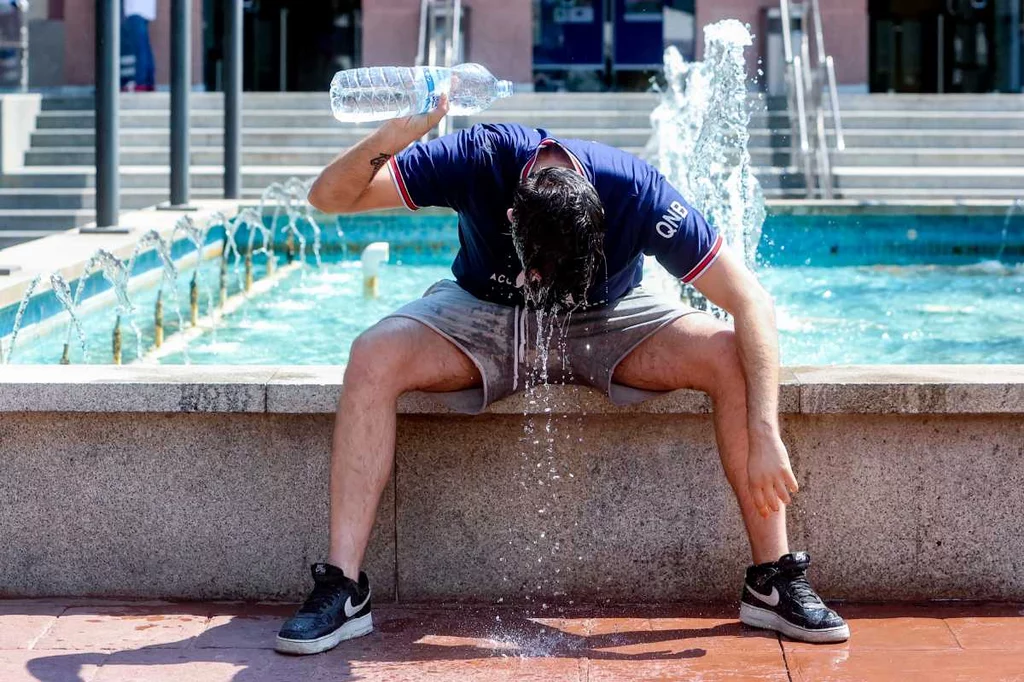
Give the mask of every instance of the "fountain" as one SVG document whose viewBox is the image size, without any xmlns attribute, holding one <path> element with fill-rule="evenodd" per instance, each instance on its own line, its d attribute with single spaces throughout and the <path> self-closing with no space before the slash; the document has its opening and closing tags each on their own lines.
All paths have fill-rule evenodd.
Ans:
<svg viewBox="0 0 1024 682">
<path fill-rule="evenodd" d="M 675 47 L 666 48 L 664 59 L 667 85 L 662 94 L 662 101 L 650 117 L 654 131 L 649 148 L 657 150 L 657 165 L 666 178 L 700 211 L 751 269 L 756 265 L 756 251 L 765 214 L 763 193 L 753 171 L 748 146 L 749 138 L 748 125 L 750 116 L 744 49 L 753 43 L 749 29 L 736 20 L 724 20 L 704 27 L 705 61 L 686 64 Z M 688 287 L 685 295 L 696 307 L 712 309 L 719 316 L 725 315 Z"/>
<path fill-rule="evenodd" d="M 29 301 L 42 278 L 42 275 L 37 275 L 30 283 L 26 290 L 25 294 L 20 303 L 15 318 L 11 338 L 6 355 L 4 355 L 2 343 L 0 343 L 0 361 L 9 362 L 13 354 L 20 329 Z"/>
<path fill-rule="evenodd" d="M 56 297 L 70 317 L 70 322 L 78 336 L 83 356 L 87 358 L 87 347 L 85 335 L 80 320 L 76 315 L 73 298 L 70 286 L 63 276 L 57 272 L 50 275 L 51 287 Z M 70 364 L 70 346 L 69 339 L 65 341 L 60 364 Z"/>
<path fill-rule="evenodd" d="M 306 200 L 310 183 L 293 177 L 284 183 L 274 183 L 262 195 L 259 211 L 245 207 L 232 220 L 216 211 L 200 226 L 188 215 L 180 217 L 166 240 L 155 229 L 143 233 L 136 242 L 128 258 L 123 261 L 109 251 L 100 248 L 87 262 L 74 287 L 57 271 L 49 276 L 50 287 L 68 319 L 61 363 L 71 363 L 70 345 L 72 334 L 77 334 L 83 358 L 89 360 L 86 336 L 79 315 L 90 276 L 98 271 L 114 292 L 116 319 L 112 335 L 112 359 L 117 364 L 123 359 L 122 320 L 135 332 L 136 358 L 143 356 L 142 333 L 136 321 L 136 308 L 128 288 L 139 257 L 155 251 L 162 271 L 153 311 L 154 347 L 162 348 L 166 335 L 165 320 L 168 304 L 177 318 L 179 333 L 186 330 L 185 317 L 180 307 L 178 287 L 180 267 L 171 253 L 175 245 L 184 240 L 192 245 L 195 257 L 189 282 L 189 319 L 195 334 L 201 333 L 201 299 L 205 298 L 210 328 L 216 330 L 218 315 L 238 308 L 238 302 L 229 302 L 229 278 L 233 271 L 238 291 L 245 297 L 257 278 L 253 270 L 254 259 L 262 254 L 266 260 L 266 277 L 275 275 L 275 240 L 277 221 L 283 213 L 287 217 L 282 229 L 290 243 L 297 244 L 300 266 L 305 259 L 306 237 L 299 228 L 301 223 L 307 223 L 312 234 L 312 250 L 317 266 L 321 266 L 322 229 L 316 221 Z M 219 295 L 215 298 L 212 288 L 204 279 L 203 256 L 211 231 L 218 227 L 224 230 L 223 247 L 219 262 Z M 6 349 L 0 343 L 0 362 L 10 362 L 25 315 L 43 277 L 39 274 L 27 287 L 22 297 Z M 379 259 L 368 266 L 374 270 L 373 289 L 377 288 L 375 276 L 380 263 Z M 264 212 L 273 212 L 270 228 L 263 221 Z M 240 232 L 244 227 L 249 232 L 240 244 Z M 383 262 L 389 257 L 384 243 Z M 379 244 L 371 253 L 380 253 Z M 183 350 L 187 358 L 187 338 Z"/>
</svg>

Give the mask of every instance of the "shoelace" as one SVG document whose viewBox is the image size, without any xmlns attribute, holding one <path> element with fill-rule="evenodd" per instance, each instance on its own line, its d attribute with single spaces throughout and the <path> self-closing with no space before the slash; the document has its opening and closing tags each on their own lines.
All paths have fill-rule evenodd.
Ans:
<svg viewBox="0 0 1024 682">
<path fill-rule="evenodd" d="M 822 605 L 821 599 L 812 588 L 806 578 L 806 574 L 803 570 L 795 573 L 783 573 L 783 575 L 788 581 L 788 589 L 790 593 L 797 601 L 803 605 Z"/>
<path fill-rule="evenodd" d="M 339 596 L 340 592 L 336 586 L 317 584 L 300 609 L 298 613 L 307 614 L 318 615 L 322 613 L 333 605 Z"/>
</svg>

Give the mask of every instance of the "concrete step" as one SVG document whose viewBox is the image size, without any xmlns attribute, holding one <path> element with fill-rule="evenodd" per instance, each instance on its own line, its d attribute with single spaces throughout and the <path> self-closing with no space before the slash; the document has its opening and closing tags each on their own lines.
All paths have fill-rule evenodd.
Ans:
<svg viewBox="0 0 1024 682">
<path fill-rule="evenodd" d="M 66 210 L 71 209 L 95 209 L 95 189 L 89 188 L 30 188 L 24 189 L 0 188 L 0 211 L 11 209 Z M 169 201 L 169 186 L 145 188 L 122 188 L 119 194 L 122 210 L 140 209 Z M 196 188 L 191 190 L 194 199 L 219 199 L 223 197 L 221 188 Z M 243 191 L 243 195 L 259 198 L 260 190 L 254 187 L 250 190 Z"/>
<path fill-rule="evenodd" d="M 833 152 L 832 163 L 838 166 L 875 166 L 956 167 L 969 162 L 970 166 L 1024 167 L 1024 148 L 1015 150 L 974 148 L 956 149 L 924 149 L 895 147 L 870 149 L 862 148 L 849 148 L 843 152 Z"/>
<path fill-rule="evenodd" d="M 660 101 L 658 95 L 651 93 L 529 93 L 516 93 L 512 98 L 497 101 L 491 106 L 491 110 L 562 107 L 568 109 L 622 110 L 652 108 Z M 285 108 L 330 110 L 329 96 L 326 90 L 315 92 L 243 92 L 243 110 L 276 109 Z M 170 92 L 152 93 L 121 93 L 119 101 L 121 111 L 170 110 Z M 95 109 L 92 95 L 45 95 L 41 105 L 44 111 L 72 110 L 83 111 Z M 218 92 L 204 93 L 192 92 L 189 99 L 190 109 L 219 110 L 223 108 L 223 94 Z"/>
<path fill-rule="evenodd" d="M 870 110 L 881 111 L 927 111 L 934 110 L 957 111 L 1013 111 L 1024 112 L 1024 98 L 1016 94 L 897 94 L 874 93 L 870 94 L 841 94 L 839 98 L 841 112 Z"/>
<path fill-rule="evenodd" d="M 861 167 L 853 166 L 835 166 L 834 171 L 840 191 L 850 188 L 874 188 L 885 189 L 920 188 L 956 190 L 969 189 L 1017 190 L 1021 194 L 1020 188 L 1024 187 L 1024 167 L 1011 167 L 999 168 L 970 166 L 925 168 L 910 166 Z"/>
<path fill-rule="evenodd" d="M 538 109 L 534 110 L 516 109 L 494 110 L 470 117 L 453 117 L 454 127 L 461 128 L 477 123 L 498 122 L 515 122 L 534 127 L 555 128 L 590 128 L 649 127 L 649 109 L 623 111 Z M 295 109 L 260 110 L 245 112 L 242 117 L 242 124 L 245 129 L 260 128 L 292 129 L 301 128 L 326 128 L 355 134 L 364 135 L 376 129 L 379 124 L 369 123 L 341 123 L 334 120 L 329 111 Z M 41 112 L 37 120 L 37 130 L 71 129 L 85 132 L 95 129 L 93 111 L 76 111 L 60 110 Z M 163 110 L 132 110 L 121 113 L 120 120 L 121 129 L 144 128 L 170 130 L 170 114 Z M 192 109 L 189 124 L 194 128 L 223 129 L 223 116 L 220 111 Z"/>
<path fill-rule="evenodd" d="M 841 114 L 844 131 L 872 130 L 878 129 L 917 130 L 1024 130 L 1024 112 L 996 111 L 957 111 L 934 110 L 907 112 L 861 111 L 846 112 Z M 831 115 L 826 119 L 827 127 L 831 128 Z"/>
<path fill-rule="evenodd" d="M 0 228 L 0 250 L 29 241 L 62 232 L 64 230 L 10 230 Z"/>
<path fill-rule="evenodd" d="M 95 211 L 91 209 L 5 209 L 0 211 L 0 229 L 4 230 L 27 231 L 60 231 L 87 224 L 95 220 Z"/>
<path fill-rule="evenodd" d="M 329 112 L 294 110 L 277 110 L 250 113 L 244 116 L 242 125 L 259 128 L 274 127 L 278 128 L 313 127 L 332 125 L 351 131 L 373 132 L 377 126 L 370 124 L 339 123 L 334 121 Z M 69 111 L 48 111 L 39 113 L 36 129 L 94 129 L 94 113 L 90 111 L 73 112 Z M 169 130 L 170 118 L 168 111 L 156 111 L 141 110 L 121 113 L 120 124 L 122 128 L 163 128 Z M 192 110 L 190 114 L 190 125 L 197 128 L 212 128 L 223 129 L 223 114 L 217 111 Z"/>
<path fill-rule="evenodd" d="M 869 130 L 859 129 L 843 131 L 847 149 L 889 147 L 899 147 L 941 149 L 958 149 L 979 147 L 993 149 L 1024 149 L 1024 130 L 973 130 L 945 129 L 919 130 L 885 129 Z M 759 129 L 750 129 L 750 147 L 784 147 L 789 144 L 790 131 Z M 828 135 L 830 144 L 834 144 L 835 135 L 830 131 Z"/>
<path fill-rule="evenodd" d="M 329 145 L 322 148 L 306 147 L 254 147 L 242 148 L 242 162 L 246 165 L 276 165 L 324 166 L 336 157 L 343 148 Z M 29 149 L 25 156 L 25 166 L 94 165 L 95 153 L 91 147 L 74 147 Z M 170 161 L 169 147 L 129 147 L 121 149 L 120 162 L 125 165 L 168 165 Z M 642 153 L 642 145 L 648 140 L 645 134 L 611 133 L 598 140 L 624 149 L 633 153 Z M 223 162 L 223 149 L 215 147 L 193 147 L 191 151 L 191 163 L 195 165 L 215 165 Z"/>
<path fill-rule="evenodd" d="M 0 178 L 0 187 L 24 189 L 29 188 L 95 188 L 95 168 L 88 166 L 68 166 L 64 167 L 32 167 Z M 242 176 L 243 187 L 260 191 L 273 182 L 281 182 L 293 177 L 307 179 L 316 176 L 322 168 L 318 166 L 268 166 L 268 167 L 243 167 Z M 166 191 L 169 187 L 169 169 L 165 166 L 121 166 L 120 182 L 122 190 L 133 189 L 152 189 Z M 195 189 L 218 189 L 223 187 L 223 169 L 218 166 L 193 166 L 190 170 L 191 187 Z"/>
<path fill-rule="evenodd" d="M 977 111 L 969 112 L 936 110 L 932 111 L 857 111 L 841 112 L 841 122 L 846 133 L 864 130 L 961 130 L 965 131 L 988 130 L 1024 130 L 1024 113 L 1008 111 Z M 754 113 L 750 116 L 750 129 L 787 130 L 791 128 L 790 118 L 783 112 Z M 832 130 L 832 117 L 830 113 L 826 117 L 826 127 Z M 815 121 L 808 119 L 808 132 L 815 130 Z"/>
<path fill-rule="evenodd" d="M 267 129 L 247 129 L 243 131 L 243 149 L 263 147 L 281 149 L 294 148 L 321 151 L 327 149 L 338 150 L 354 145 L 364 137 L 363 133 L 334 128 L 310 128 L 302 129 L 271 128 Z M 601 140 L 606 143 L 626 147 L 643 147 L 651 136 L 651 130 L 647 127 L 616 126 L 605 129 L 550 128 L 549 132 L 563 138 L 578 137 Z M 95 143 L 94 131 L 58 129 L 37 131 L 32 134 L 32 151 L 44 152 L 71 149 L 85 150 L 93 148 Z M 122 129 L 120 139 L 122 149 L 161 147 L 169 147 L 171 134 L 168 129 L 155 128 L 151 129 Z M 213 128 L 192 128 L 190 139 L 193 147 L 221 147 L 223 143 L 223 131 Z"/>
<path fill-rule="evenodd" d="M 287 128 L 243 129 L 242 147 L 309 147 L 322 148 L 329 145 L 338 148 L 348 147 L 363 139 L 365 133 L 331 127 L 292 129 Z M 93 130 L 71 129 L 44 129 L 32 132 L 31 145 L 33 149 L 41 150 L 54 147 L 75 147 L 92 148 L 96 142 Z M 121 130 L 119 138 L 123 149 L 133 147 L 170 146 L 170 132 L 168 128 L 134 128 Z M 190 143 L 196 147 L 221 147 L 223 143 L 223 130 L 216 128 L 191 128 Z"/>
</svg>

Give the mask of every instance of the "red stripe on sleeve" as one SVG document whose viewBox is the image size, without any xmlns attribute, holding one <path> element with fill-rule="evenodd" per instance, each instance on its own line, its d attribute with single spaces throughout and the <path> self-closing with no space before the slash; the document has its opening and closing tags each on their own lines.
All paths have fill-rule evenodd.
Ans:
<svg viewBox="0 0 1024 682">
<path fill-rule="evenodd" d="M 412 211 L 418 210 L 419 208 L 412 199 L 395 157 L 391 157 L 388 162 L 388 165 L 395 185 L 403 202 L 408 209 Z"/>
<path fill-rule="evenodd" d="M 682 283 L 691 283 L 703 274 L 717 258 L 724 240 L 721 235 L 718 235 L 714 244 L 708 252 L 697 265 L 682 278 Z"/>
</svg>

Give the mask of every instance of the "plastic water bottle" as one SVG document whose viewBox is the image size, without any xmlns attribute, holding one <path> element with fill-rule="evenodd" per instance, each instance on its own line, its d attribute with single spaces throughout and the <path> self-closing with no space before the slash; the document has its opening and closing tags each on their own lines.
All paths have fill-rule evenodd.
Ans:
<svg viewBox="0 0 1024 682">
<path fill-rule="evenodd" d="M 344 122 L 376 121 L 424 113 L 436 107 L 441 95 L 448 94 L 451 115 L 466 115 L 481 112 L 496 100 L 512 95 L 512 82 L 505 80 L 498 80 L 483 66 L 473 63 L 465 63 L 452 68 L 432 67 L 369 67 L 339 71 L 333 78 L 330 92 L 332 109 L 335 119 Z"/>
</svg>

